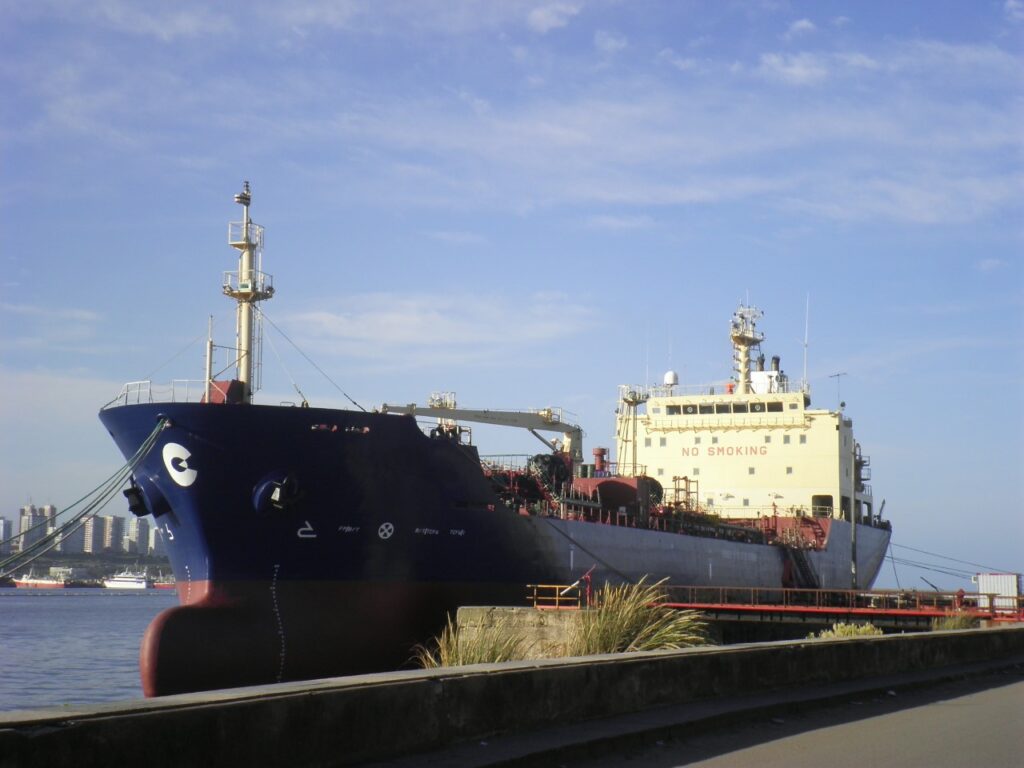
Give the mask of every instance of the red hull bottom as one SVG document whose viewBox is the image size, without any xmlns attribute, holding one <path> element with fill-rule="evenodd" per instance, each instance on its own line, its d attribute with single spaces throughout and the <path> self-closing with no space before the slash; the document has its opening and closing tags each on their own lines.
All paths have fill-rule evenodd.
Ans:
<svg viewBox="0 0 1024 768">
<path fill-rule="evenodd" d="M 522 603 L 523 594 L 521 585 L 322 583 L 250 583 L 212 586 L 196 582 L 177 585 L 183 604 L 163 611 L 152 621 L 145 634 L 140 652 L 140 670 L 144 695 L 153 696 L 381 671 L 410 665 L 415 644 L 427 641 L 442 629 L 445 614 L 460 605 Z"/>
</svg>

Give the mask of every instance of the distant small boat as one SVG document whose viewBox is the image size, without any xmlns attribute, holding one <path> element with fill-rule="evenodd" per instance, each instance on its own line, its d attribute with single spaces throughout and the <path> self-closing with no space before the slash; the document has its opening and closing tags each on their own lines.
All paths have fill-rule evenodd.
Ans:
<svg viewBox="0 0 1024 768">
<path fill-rule="evenodd" d="M 144 573 L 134 572 L 125 570 L 109 578 L 103 580 L 103 587 L 110 589 L 148 589 L 154 586 L 153 581 Z"/>
<path fill-rule="evenodd" d="M 61 589 L 65 588 L 66 584 L 65 580 L 47 576 L 36 576 L 31 572 L 27 575 L 14 578 L 14 584 L 17 588 L 38 589 Z"/>
<path fill-rule="evenodd" d="M 170 576 L 161 574 L 152 582 L 155 589 L 168 589 L 172 590 L 176 588 L 176 580 L 172 575 Z"/>
</svg>

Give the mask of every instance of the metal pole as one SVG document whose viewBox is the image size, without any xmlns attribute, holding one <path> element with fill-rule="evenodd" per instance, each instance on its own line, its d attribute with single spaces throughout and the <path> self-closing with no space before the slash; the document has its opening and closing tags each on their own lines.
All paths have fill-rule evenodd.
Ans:
<svg viewBox="0 0 1024 768">
<path fill-rule="evenodd" d="M 853 440 L 851 424 L 850 437 L 851 465 L 851 503 L 850 507 L 851 531 L 851 572 L 852 590 L 858 590 L 857 555 L 857 484 L 856 445 Z"/>
</svg>

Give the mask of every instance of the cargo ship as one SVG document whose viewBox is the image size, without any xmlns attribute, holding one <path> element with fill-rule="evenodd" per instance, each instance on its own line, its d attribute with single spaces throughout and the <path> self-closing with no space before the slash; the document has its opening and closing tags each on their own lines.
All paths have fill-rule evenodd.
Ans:
<svg viewBox="0 0 1024 768">
<path fill-rule="evenodd" d="M 238 270 L 225 273 L 222 292 L 237 304 L 235 378 L 214 381 L 210 338 L 204 379 L 159 390 L 150 382 L 129 382 L 98 416 L 134 470 L 126 495 L 132 513 L 152 516 L 163 533 L 180 603 L 155 617 L 141 642 L 140 672 L 146 696 L 392 669 L 409 662 L 413 646 L 439 631 L 448 613 L 462 605 L 521 605 L 527 584 L 570 584 L 589 572 L 595 584 L 666 578 L 678 585 L 815 586 L 870 586 L 888 546 L 889 527 L 870 511 L 864 460 L 852 439 L 852 425 L 842 412 L 812 411 L 806 391 L 789 392 L 785 380 L 749 360 L 760 339 L 751 326 L 732 338 L 747 354 L 728 390 L 685 395 L 671 382 L 660 388 L 624 387 L 618 416 L 617 463 L 597 448 L 593 463 L 583 464 L 582 430 L 555 409 L 519 412 L 459 409 L 452 396 L 437 396 L 425 407 L 383 405 L 374 411 L 258 404 L 261 304 L 274 296 L 273 278 L 262 270 L 263 229 L 251 220 L 248 182 L 234 200 L 242 206 L 242 221 L 228 224 L 228 243 L 238 251 Z M 479 454 L 467 422 L 527 429 L 547 444 L 543 453 L 502 461 Z M 791 487 L 777 484 L 768 477 L 795 466 Z M 743 456 L 755 472 L 734 461 L 728 473 L 713 462 Z M 771 436 L 772 451 L 762 452 L 753 440 Z M 735 508 L 720 501 L 743 494 L 749 500 Z M 762 505 L 764 487 L 783 498 Z"/>
</svg>

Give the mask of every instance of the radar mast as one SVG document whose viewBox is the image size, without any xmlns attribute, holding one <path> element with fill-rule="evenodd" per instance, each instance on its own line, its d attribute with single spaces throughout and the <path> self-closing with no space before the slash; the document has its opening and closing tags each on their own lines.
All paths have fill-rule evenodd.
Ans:
<svg viewBox="0 0 1024 768">
<path fill-rule="evenodd" d="M 753 347 L 758 347 L 764 339 L 764 334 L 756 330 L 756 321 L 762 317 L 763 313 L 755 307 L 741 304 L 734 314 L 731 323 L 730 336 L 734 349 L 734 362 L 736 375 L 737 393 L 743 395 L 750 393 L 751 377 L 750 352 Z"/>
<path fill-rule="evenodd" d="M 254 392 L 260 388 L 262 317 L 256 306 L 258 302 L 272 298 L 274 292 L 272 276 L 262 273 L 263 227 L 251 221 L 249 211 L 251 196 L 249 182 L 245 180 L 242 192 L 234 195 L 234 201 L 243 207 L 242 222 L 229 222 L 228 243 L 240 251 L 237 272 L 224 272 L 223 293 L 237 302 L 236 333 L 236 377 L 243 385 L 242 402 L 250 403 Z"/>
</svg>

